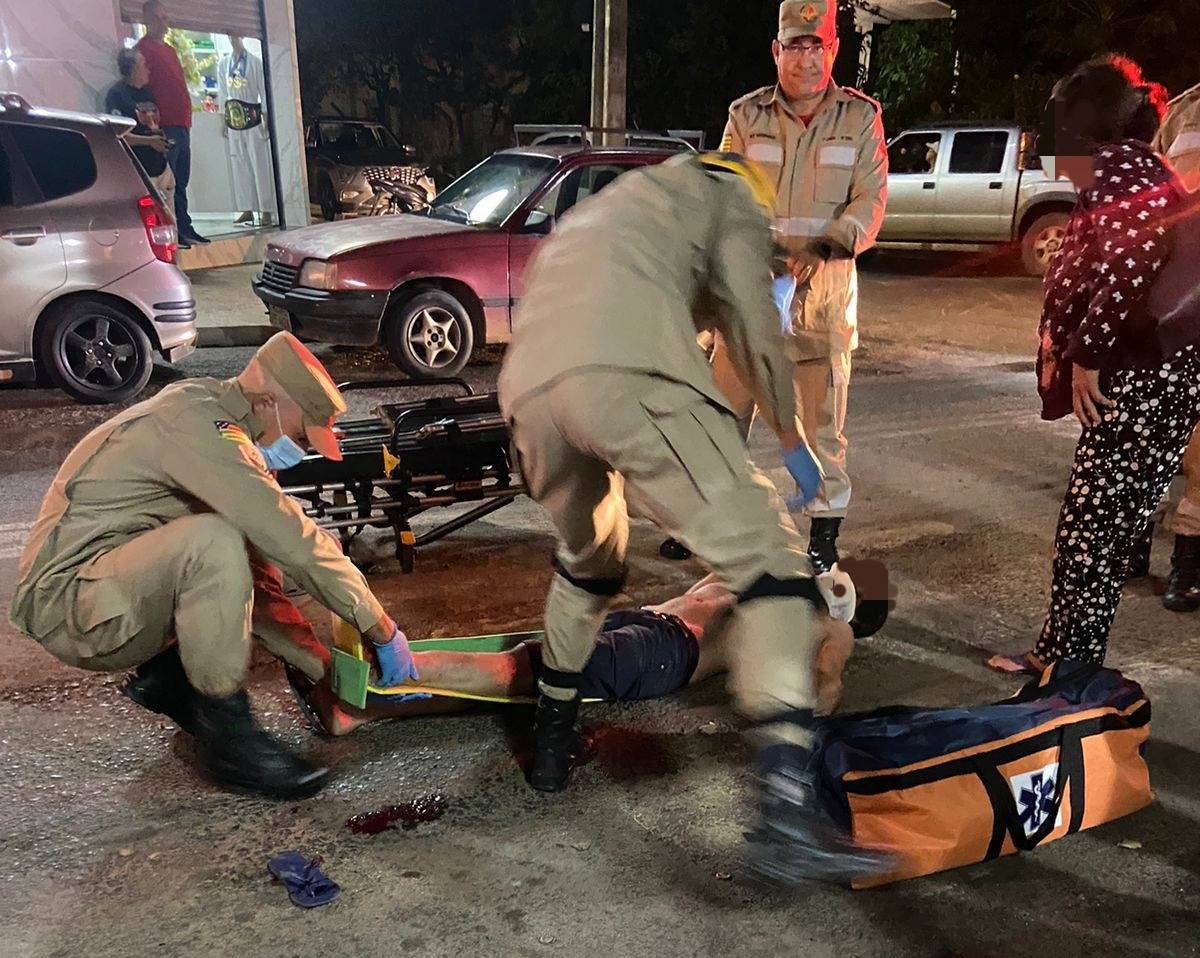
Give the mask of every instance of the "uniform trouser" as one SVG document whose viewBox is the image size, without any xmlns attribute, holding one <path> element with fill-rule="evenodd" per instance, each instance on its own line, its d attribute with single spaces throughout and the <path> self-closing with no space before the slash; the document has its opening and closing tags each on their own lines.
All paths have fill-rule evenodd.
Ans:
<svg viewBox="0 0 1200 958">
<path fill-rule="evenodd" d="M 826 358 L 795 362 L 793 376 L 796 401 L 796 415 L 807 443 L 820 464 L 824 479 L 822 494 L 806 509 L 809 515 L 832 518 L 846 516 L 851 496 L 851 482 L 847 469 L 847 440 L 844 433 L 851 365 L 851 353 L 845 350 Z M 743 440 L 748 437 L 756 409 L 753 394 L 740 380 L 730 360 L 723 339 L 717 337 L 712 358 L 713 378 L 734 409 Z"/>
<path fill-rule="evenodd" d="M 773 486 L 750 463 L 733 416 L 689 386 L 649 375 L 626 372 L 589 371 L 570 375 L 541 392 L 522 398 L 510 418 L 521 469 L 532 498 L 546 509 L 557 530 L 556 574 L 547 600 L 543 660 L 548 669 L 578 674 L 589 660 L 607 605 L 624 579 L 628 523 L 627 503 L 681 542 L 715 570 L 735 593 L 741 594 L 767 576 L 793 583 L 812 574 L 810 562 Z M 814 708 L 814 610 L 809 601 L 791 593 L 739 603 L 732 616 L 730 688 L 736 704 L 750 718 L 762 720 L 792 710 Z M 779 728 L 778 735 L 806 744 L 807 731 Z M 542 682 L 543 692 L 554 694 L 553 682 Z"/>
<path fill-rule="evenodd" d="M 1200 419 L 1200 348 L 1192 346 L 1175 356 L 1160 368 L 1121 371 L 1102 377 L 1101 389 L 1116 405 L 1104 412 L 1102 422 L 1082 431 L 1055 538 L 1050 608 L 1034 652 L 1046 664 L 1062 659 L 1102 663 L 1133 550 L 1179 466 L 1183 452 Z"/>
<path fill-rule="evenodd" d="M 1171 524 L 1171 530 L 1175 535 L 1200 537 L 1200 426 L 1193 433 L 1183 457 L 1181 465 L 1181 473 L 1183 477 L 1182 495 L 1174 505 L 1174 512 Z"/>
<path fill-rule="evenodd" d="M 297 608 L 284 596 L 281 574 L 252 552 L 240 532 L 220 516 L 205 514 L 179 518 L 96 557 L 79 571 L 64 634 L 56 636 L 51 651 L 72 665 L 96 671 L 117 671 L 138 666 L 169 645 L 174 636 L 189 682 L 204 695 L 229 696 L 241 686 L 249 662 L 251 634 L 259 636 L 271 651 L 318 680 L 324 673 L 328 655 Z M 95 654 L 68 653 L 66 649 L 85 650 Z"/>
</svg>

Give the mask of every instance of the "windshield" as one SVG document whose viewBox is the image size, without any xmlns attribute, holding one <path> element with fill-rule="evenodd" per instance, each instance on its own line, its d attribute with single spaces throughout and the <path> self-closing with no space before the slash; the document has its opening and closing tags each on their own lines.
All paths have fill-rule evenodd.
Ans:
<svg viewBox="0 0 1200 958">
<path fill-rule="evenodd" d="M 399 150 L 403 148 L 393 134 L 385 127 L 375 124 L 343 122 L 321 122 L 320 127 L 321 144 L 329 147 L 358 150 L 385 148 Z"/>
<path fill-rule="evenodd" d="M 488 158 L 445 188 L 432 202 L 427 215 L 481 226 L 498 226 L 533 192 L 542 184 L 559 163 L 555 158 L 520 154 L 497 154 Z"/>
</svg>

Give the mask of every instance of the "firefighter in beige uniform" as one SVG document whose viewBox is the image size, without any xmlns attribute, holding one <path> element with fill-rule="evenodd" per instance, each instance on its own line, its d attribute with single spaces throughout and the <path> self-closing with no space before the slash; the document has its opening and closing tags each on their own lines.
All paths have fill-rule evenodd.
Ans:
<svg viewBox="0 0 1200 958">
<path fill-rule="evenodd" d="M 1200 427 L 1193 434 L 1182 460 L 1183 492 L 1175 506 L 1171 527 L 1175 537 L 1171 571 L 1163 599 L 1164 606 L 1174 611 L 1186 612 L 1200 610 Z M 1153 145 L 1154 149 L 1165 157 L 1178 172 L 1189 190 L 1194 193 L 1200 192 L 1200 85 L 1196 85 L 1171 101 Z"/>
<path fill-rule="evenodd" d="M 548 597 L 531 784 L 541 791 L 558 791 L 566 785 L 574 749 L 580 673 L 590 657 L 609 600 L 623 588 L 628 527 L 627 503 L 691 549 L 740 597 L 731 626 L 737 630 L 730 686 L 739 708 L 759 724 L 762 818 L 759 866 L 769 875 L 837 877 L 876 866 L 878 857 L 855 847 L 818 808 L 804 770 L 812 734 L 815 583 L 802 546 L 772 485 L 750 464 L 734 418 L 696 341 L 697 332 L 714 325 L 723 335 L 730 359 L 763 398 L 763 416 L 779 435 L 789 471 L 815 495 L 820 476 L 794 425 L 791 375 L 771 294 L 770 186 L 758 206 L 746 184 L 755 182 L 754 171 L 736 158 L 686 155 L 623 176 L 601 194 L 576 206 L 539 250 L 530 273 L 499 380 L 500 397 L 530 495 L 547 510 L 559 534 L 554 576 Z"/>
<path fill-rule="evenodd" d="M 167 715 L 197 738 L 201 763 L 219 784 L 283 798 L 313 793 L 326 776 L 255 726 L 243 686 L 254 633 L 274 652 L 319 680 L 328 656 L 279 587 L 278 566 L 327 608 L 355 624 L 375 642 L 380 668 L 390 665 L 388 684 L 401 684 L 413 670 L 402 667 L 408 645 L 356 569 L 330 538 L 282 491 L 269 470 L 286 468 L 304 455 L 297 441 L 308 441 L 327 458 L 341 458 L 330 425 L 346 406 L 321 364 L 290 333 L 278 333 L 262 347 L 238 379 L 198 379 L 172 385 L 93 430 L 68 456 L 48 491 L 22 558 L 11 614 L 14 624 L 66 664 L 103 673 L 137 668 L 123 690 L 140 705 Z"/>
<path fill-rule="evenodd" d="M 772 43 L 779 81 L 732 103 L 721 149 L 741 153 L 764 167 L 777 186 L 776 235 L 789 252 L 801 281 L 812 273 L 808 296 L 798 297 L 786 354 L 792 359 L 798 416 L 824 473 L 824 493 L 806 510 L 811 518 L 809 552 L 817 572 L 827 571 L 837 559 L 836 539 L 851 498 L 851 482 L 847 470 L 844 428 L 852 351 L 858 346 L 856 257 L 873 245 L 883 220 L 887 183 L 887 156 L 879 104 L 859 92 L 832 83 L 832 69 L 837 47 L 835 0 L 789 0 L 780 6 L 778 38 Z M 740 381 L 719 341 L 713 355 L 714 376 L 739 417 L 743 435 L 748 435 L 756 403 L 752 389 Z"/>
</svg>

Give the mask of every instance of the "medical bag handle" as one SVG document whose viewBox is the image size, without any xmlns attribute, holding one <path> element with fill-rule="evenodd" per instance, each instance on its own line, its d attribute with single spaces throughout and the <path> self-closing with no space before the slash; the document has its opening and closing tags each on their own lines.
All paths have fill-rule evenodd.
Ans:
<svg viewBox="0 0 1200 958">
<path fill-rule="evenodd" d="M 1054 795 L 1045 806 L 1038 806 L 1043 815 L 1042 823 L 1032 833 L 1027 833 L 1017 805 L 1017 798 L 1013 793 L 1008 782 L 997 766 L 986 761 L 986 755 L 976 758 L 976 770 L 988 796 L 995 818 L 995 827 L 986 859 L 997 857 L 1001 850 L 1004 834 L 1008 835 L 1016 848 L 1022 851 L 1031 851 L 1056 830 L 1064 796 L 1069 785 L 1071 793 L 1069 832 L 1076 832 L 1082 824 L 1084 795 L 1084 776 L 1083 753 L 1080 729 L 1077 724 L 1067 724 L 1060 728 L 1058 765 Z"/>
</svg>

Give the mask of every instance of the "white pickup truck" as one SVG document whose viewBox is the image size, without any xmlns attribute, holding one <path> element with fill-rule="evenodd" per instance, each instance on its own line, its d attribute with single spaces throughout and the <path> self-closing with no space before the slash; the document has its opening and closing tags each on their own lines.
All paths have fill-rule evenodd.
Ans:
<svg viewBox="0 0 1200 958">
<path fill-rule="evenodd" d="M 1015 125 L 958 123 L 911 128 L 889 141 L 888 198 L 884 222 L 878 240 L 878 247 L 943 250 L 974 250 L 1019 243 L 1022 263 L 1028 273 L 1041 277 L 1060 246 L 1068 216 L 1076 200 L 1076 190 L 1069 180 L 1048 180 L 1031 148 L 1032 138 Z"/>
</svg>

